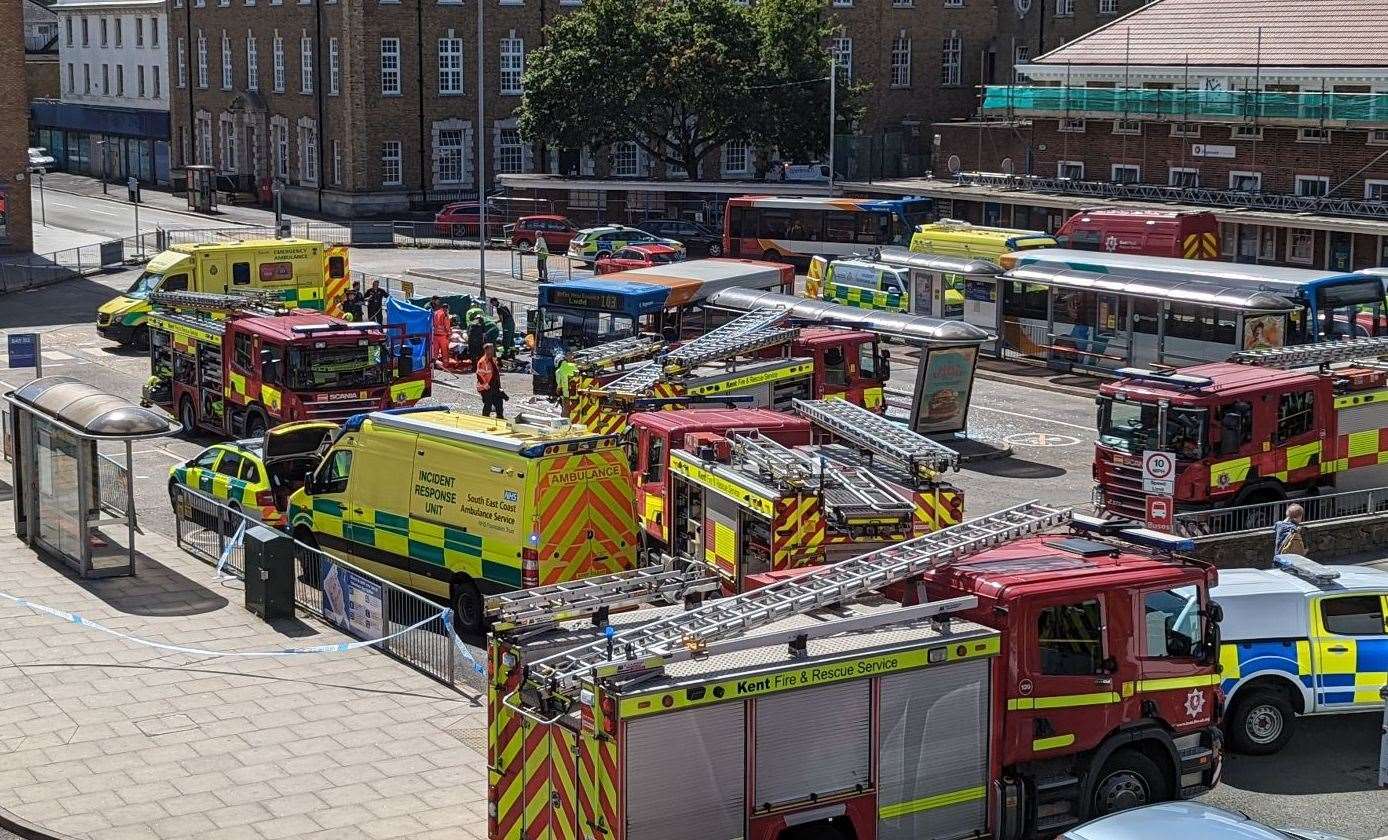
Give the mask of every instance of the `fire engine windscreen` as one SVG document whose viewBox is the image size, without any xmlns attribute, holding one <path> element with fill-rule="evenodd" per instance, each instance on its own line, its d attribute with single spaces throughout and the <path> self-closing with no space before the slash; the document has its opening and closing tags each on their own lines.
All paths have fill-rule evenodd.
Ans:
<svg viewBox="0 0 1388 840">
<path fill-rule="evenodd" d="M 1098 427 L 1100 444 L 1131 454 L 1160 449 L 1175 452 L 1178 458 L 1185 460 L 1195 460 L 1205 457 L 1208 451 L 1207 411 L 1172 407 L 1166 411 L 1165 443 L 1158 437 L 1160 409 L 1156 404 L 1117 400 L 1102 396 L 1098 400 Z"/>
<path fill-rule="evenodd" d="M 288 358 L 287 385 L 296 390 L 315 390 L 380 386 L 386 384 L 388 372 L 385 363 L 385 348 L 382 342 L 321 347 L 291 347 Z"/>
</svg>

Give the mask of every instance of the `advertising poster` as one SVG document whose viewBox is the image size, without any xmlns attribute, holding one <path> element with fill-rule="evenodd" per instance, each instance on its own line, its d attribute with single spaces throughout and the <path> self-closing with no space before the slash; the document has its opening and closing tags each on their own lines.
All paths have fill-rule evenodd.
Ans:
<svg viewBox="0 0 1388 840">
<path fill-rule="evenodd" d="M 381 583 L 357 573 L 351 569 L 325 559 L 321 563 L 322 573 L 321 588 L 323 597 L 322 612 L 325 619 L 345 632 L 361 640 L 372 640 L 381 638 L 385 635 L 382 611 L 383 603 L 383 588 Z"/>
<path fill-rule="evenodd" d="M 925 353 L 925 360 L 918 370 L 917 397 L 913 404 L 912 428 L 920 434 L 930 434 L 962 431 L 965 427 L 977 354 L 976 347 L 929 348 Z"/>
<path fill-rule="evenodd" d="M 8 229 L 8 188 L 0 188 L 0 245 L 9 244 Z"/>
<path fill-rule="evenodd" d="M 1285 315 L 1253 315 L 1244 317 L 1243 349 L 1248 350 L 1278 348 L 1284 346 L 1284 327 Z"/>
</svg>

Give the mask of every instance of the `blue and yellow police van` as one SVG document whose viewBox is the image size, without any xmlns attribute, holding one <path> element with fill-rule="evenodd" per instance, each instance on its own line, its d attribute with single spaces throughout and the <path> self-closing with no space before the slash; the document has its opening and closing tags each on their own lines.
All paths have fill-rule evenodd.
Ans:
<svg viewBox="0 0 1388 840">
<path fill-rule="evenodd" d="M 1268 754 L 1280 750 L 1292 736 L 1297 716 L 1357 712 L 1382 712 L 1384 701 L 1380 695 L 1388 674 L 1388 570 L 1356 565 L 1321 565 L 1298 555 L 1279 555 L 1271 569 L 1221 569 L 1218 584 L 1210 594 L 1222 611 L 1220 663 L 1226 712 L 1222 720 L 1230 747 L 1241 753 Z M 1148 614 L 1148 633 L 1160 632 Z"/>
</svg>

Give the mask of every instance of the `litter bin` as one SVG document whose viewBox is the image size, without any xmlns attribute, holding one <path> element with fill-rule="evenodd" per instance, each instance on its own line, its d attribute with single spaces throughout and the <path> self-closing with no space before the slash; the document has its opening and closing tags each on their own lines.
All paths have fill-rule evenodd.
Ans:
<svg viewBox="0 0 1388 840">
<path fill-rule="evenodd" d="M 295 567 L 294 542 L 288 535 L 265 526 L 259 525 L 248 529 L 244 536 L 245 607 L 267 621 L 294 617 L 294 585 Z"/>
</svg>

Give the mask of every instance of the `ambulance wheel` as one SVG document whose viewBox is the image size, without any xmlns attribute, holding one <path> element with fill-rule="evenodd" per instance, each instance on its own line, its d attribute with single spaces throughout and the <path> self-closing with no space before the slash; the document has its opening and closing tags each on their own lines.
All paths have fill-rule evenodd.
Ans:
<svg viewBox="0 0 1388 840">
<path fill-rule="evenodd" d="M 1170 792 L 1163 773 L 1154 761 L 1136 750 L 1124 749 L 1114 754 L 1106 763 L 1098 775 L 1094 784 L 1088 817 L 1096 817 L 1170 799 Z"/>
<path fill-rule="evenodd" d="M 147 350 L 149 347 L 149 329 L 147 325 L 142 325 L 135 328 L 132 332 L 131 337 L 127 345 L 138 350 Z"/>
<path fill-rule="evenodd" d="M 451 600 L 453 606 L 455 627 L 460 634 L 478 635 L 485 632 L 485 618 L 481 594 L 476 585 L 470 578 L 460 577 L 453 582 Z"/>
<path fill-rule="evenodd" d="M 179 407 L 179 420 L 183 427 L 182 432 L 185 437 L 192 438 L 196 436 L 196 417 L 192 400 L 189 396 L 184 396 L 180 402 Z"/>
<path fill-rule="evenodd" d="M 762 255 L 763 260 L 772 261 L 778 260 L 781 256 L 777 252 L 771 249 L 765 249 Z"/>
<path fill-rule="evenodd" d="M 1226 719 L 1225 726 L 1233 749 L 1240 753 L 1254 755 L 1265 755 L 1274 753 L 1282 749 L 1293 734 L 1295 713 L 1285 694 L 1281 691 L 1269 688 L 1257 688 L 1240 697 L 1232 714 Z"/>
<path fill-rule="evenodd" d="M 168 483 L 168 490 L 171 506 L 176 509 L 179 496 L 178 489 L 179 485 L 177 481 L 171 479 Z"/>
</svg>

